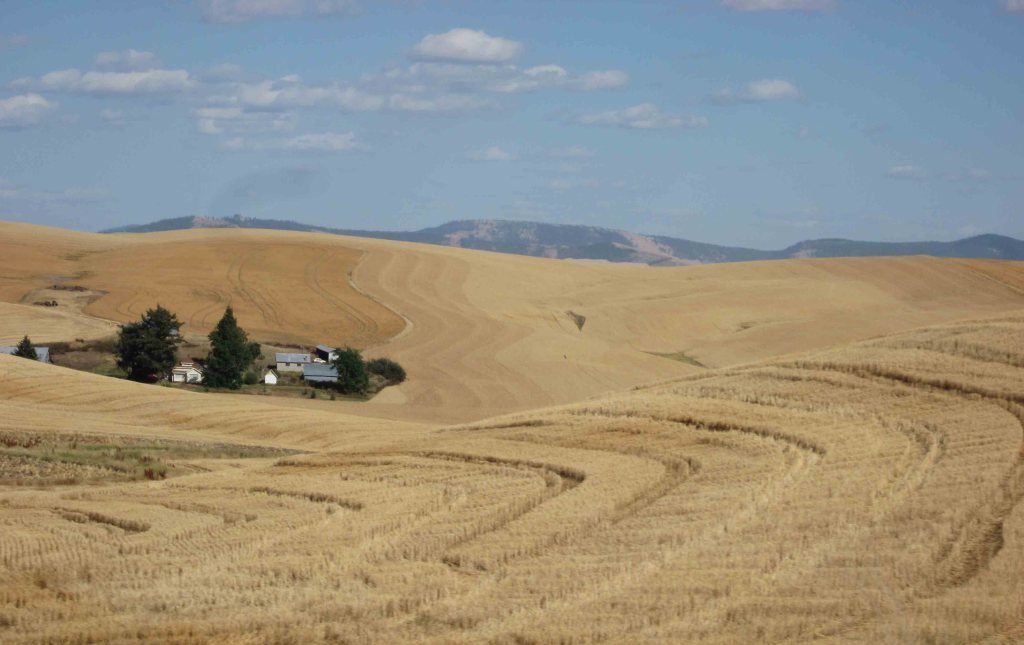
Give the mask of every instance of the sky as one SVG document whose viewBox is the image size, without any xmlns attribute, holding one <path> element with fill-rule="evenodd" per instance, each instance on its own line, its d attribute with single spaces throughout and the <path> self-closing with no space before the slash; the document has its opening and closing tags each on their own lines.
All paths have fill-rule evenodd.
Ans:
<svg viewBox="0 0 1024 645">
<path fill-rule="evenodd" d="M 599 226 L 725 244 L 777 249 L 806 238 L 841 237 L 870 240 L 949 240 L 989 231 L 1024 238 L 1024 0 L 679 0 L 675 1 L 203 0 L 44 3 L 0 1 L 0 219 L 91 231 L 186 215 L 272 217 L 341 228 L 418 229 L 456 219 L 498 218 Z"/>
</svg>

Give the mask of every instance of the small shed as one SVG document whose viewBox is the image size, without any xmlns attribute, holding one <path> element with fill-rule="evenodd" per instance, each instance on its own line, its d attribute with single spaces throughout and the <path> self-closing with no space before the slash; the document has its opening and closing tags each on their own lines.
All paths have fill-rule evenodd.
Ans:
<svg viewBox="0 0 1024 645">
<path fill-rule="evenodd" d="M 49 347 L 45 347 L 35 346 L 34 348 L 39 362 L 50 363 Z M 17 348 L 16 346 L 0 346 L 0 354 L 15 355 Z"/>
<path fill-rule="evenodd" d="M 338 371 L 333 365 L 327 364 L 310 363 L 303 367 L 303 379 L 308 382 L 315 383 L 332 383 L 337 382 L 338 376 Z"/>
<path fill-rule="evenodd" d="M 276 372 L 272 369 L 268 369 L 263 376 L 263 383 L 267 385 L 276 385 L 278 382 L 278 376 Z"/>
<path fill-rule="evenodd" d="M 316 346 L 314 352 L 317 358 L 329 363 L 334 361 L 338 356 L 336 348 L 334 348 L 321 344 Z"/>
<path fill-rule="evenodd" d="M 307 353 L 279 353 L 275 354 L 276 370 L 278 373 L 285 372 L 303 372 L 303 366 L 311 363 L 311 355 Z"/>
<path fill-rule="evenodd" d="M 171 381 L 177 383 L 202 383 L 203 379 L 203 373 L 201 367 L 192 362 L 182 362 L 171 370 Z"/>
</svg>

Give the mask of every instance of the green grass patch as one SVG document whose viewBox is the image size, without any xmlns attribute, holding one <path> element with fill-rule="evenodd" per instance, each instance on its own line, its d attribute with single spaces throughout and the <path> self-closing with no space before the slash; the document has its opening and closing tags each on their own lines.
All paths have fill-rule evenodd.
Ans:
<svg viewBox="0 0 1024 645">
<path fill-rule="evenodd" d="M 654 355 L 673 360 L 693 366 L 707 369 L 708 367 L 693 357 L 684 352 L 680 351 L 681 352 L 667 353 L 662 353 L 650 352 Z"/>
<path fill-rule="evenodd" d="M 294 451 L 243 445 L 71 434 L 45 435 L 21 432 L 2 432 L 0 436 L 0 485 L 28 485 L 109 481 L 160 480 L 196 471 L 183 463 L 195 459 L 217 459 L 276 458 L 296 453 Z"/>
</svg>

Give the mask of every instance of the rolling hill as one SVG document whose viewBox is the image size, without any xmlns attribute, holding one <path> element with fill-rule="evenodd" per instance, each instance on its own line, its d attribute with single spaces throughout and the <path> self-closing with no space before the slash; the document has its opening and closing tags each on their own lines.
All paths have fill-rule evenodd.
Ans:
<svg viewBox="0 0 1024 645">
<path fill-rule="evenodd" d="M 442 245 L 540 257 L 639 263 L 662 266 L 780 259 L 922 255 L 957 258 L 1024 260 L 1024 242 L 1009 237 L 990 234 L 971 237 L 951 242 L 922 242 L 890 243 L 832 239 L 802 241 L 778 252 L 722 246 L 663 236 L 652 236 L 595 227 L 501 220 L 462 220 L 416 231 L 378 231 L 339 229 L 301 224 L 293 221 L 251 218 L 236 215 L 225 218 L 193 216 L 161 220 L 150 224 L 110 229 L 105 233 L 140 233 L 202 228 L 247 228 L 315 232 Z"/>
<path fill-rule="evenodd" d="M 1024 307 L 1024 264 L 927 258 L 814 259 L 677 267 L 571 262 L 383 240 L 280 231 L 211 228 L 136 235 L 98 235 L 11 224 L 0 227 L 0 298 L 15 303 L 57 281 L 87 289 L 82 314 L 125 323 L 159 302 L 177 312 L 187 334 L 207 334 L 230 302 L 241 324 L 260 342 L 310 345 L 321 342 L 359 346 L 371 357 L 385 354 L 400 361 L 412 376 L 406 384 L 386 390 L 369 405 L 338 406 L 381 417 L 440 422 L 464 421 L 569 402 L 650 382 L 842 343 L 974 315 L 992 315 Z M 32 335 L 33 326 L 20 325 L 6 336 Z"/>
<path fill-rule="evenodd" d="M 679 267 L 573 262 L 357 237 L 221 228 L 110 236 L 0 223 L 0 338 L 102 332 L 159 301 L 183 313 L 187 333 L 203 333 L 228 302 L 256 336 L 311 342 L 329 335 L 400 359 L 411 379 L 364 404 L 183 391 L 128 382 L 0 355 L 0 636 L 4 642 L 577 642 L 1014 642 L 1024 631 L 1024 263 L 923 257 L 811 259 Z M 19 304 L 43 295 L 60 300 L 56 309 Z"/>
</svg>

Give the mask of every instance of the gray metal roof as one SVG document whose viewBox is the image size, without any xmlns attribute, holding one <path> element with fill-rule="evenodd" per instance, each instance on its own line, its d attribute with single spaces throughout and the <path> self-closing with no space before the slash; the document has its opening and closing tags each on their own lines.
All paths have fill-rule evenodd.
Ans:
<svg viewBox="0 0 1024 645">
<path fill-rule="evenodd" d="M 336 351 L 336 348 L 327 346 L 322 344 L 316 346 L 316 349 L 320 351 L 328 354 Z"/>
<path fill-rule="evenodd" d="M 310 363 L 311 361 L 310 354 L 306 353 L 275 353 L 275 359 L 277 363 Z"/>
<path fill-rule="evenodd" d="M 50 363 L 49 351 L 49 347 L 44 347 L 36 346 L 35 348 L 37 356 L 37 360 L 41 362 Z M 0 353 L 10 355 L 14 355 L 17 350 L 17 346 L 0 346 Z"/>
<path fill-rule="evenodd" d="M 303 365 L 303 378 L 307 380 L 319 382 L 332 382 L 337 380 L 338 376 L 337 370 L 333 365 L 325 364 L 312 364 Z"/>
</svg>

